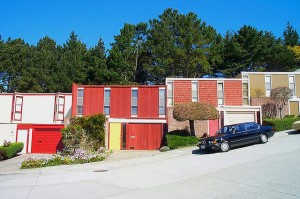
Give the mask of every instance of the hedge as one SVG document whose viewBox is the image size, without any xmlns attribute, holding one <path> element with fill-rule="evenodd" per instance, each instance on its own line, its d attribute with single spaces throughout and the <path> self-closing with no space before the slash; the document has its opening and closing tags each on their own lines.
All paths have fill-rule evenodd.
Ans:
<svg viewBox="0 0 300 199">
<path fill-rule="evenodd" d="M 194 146 L 198 144 L 199 138 L 198 138 L 194 136 L 190 136 L 188 132 L 183 130 L 175 130 L 177 131 L 168 132 L 166 136 L 167 138 L 167 143 L 169 148 L 171 149 L 175 149 L 190 146 Z"/>
<path fill-rule="evenodd" d="M 263 125 L 268 125 L 273 127 L 276 132 L 278 131 L 282 131 L 292 129 L 292 124 L 295 122 L 300 120 L 300 117 L 293 117 L 291 118 L 275 119 L 267 119 L 263 120 Z"/>
<path fill-rule="evenodd" d="M 1 160 L 8 159 L 15 157 L 17 154 L 18 153 L 22 151 L 24 146 L 25 145 L 21 142 L 16 142 L 14 143 L 13 143 L 6 147 L 2 146 L 0 148 L 0 156 L 1 156 L 0 158 Z"/>
</svg>

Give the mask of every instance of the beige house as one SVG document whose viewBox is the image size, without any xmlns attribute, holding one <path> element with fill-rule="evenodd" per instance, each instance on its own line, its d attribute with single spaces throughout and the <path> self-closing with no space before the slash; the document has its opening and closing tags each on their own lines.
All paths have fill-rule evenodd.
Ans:
<svg viewBox="0 0 300 199">
<path fill-rule="evenodd" d="M 289 88 L 293 90 L 294 94 L 293 98 L 289 100 L 288 104 L 284 109 L 284 115 L 299 115 L 300 111 L 299 109 L 300 93 L 300 72 L 297 71 L 293 72 L 242 72 L 236 77 L 238 78 L 247 79 L 249 83 L 248 85 L 250 92 L 250 103 L 255 106 L 262 105 L 268 102 L 272 102 L 270 98 L 269 99 L 271 89 L 284 86 Z"/>
</svg>

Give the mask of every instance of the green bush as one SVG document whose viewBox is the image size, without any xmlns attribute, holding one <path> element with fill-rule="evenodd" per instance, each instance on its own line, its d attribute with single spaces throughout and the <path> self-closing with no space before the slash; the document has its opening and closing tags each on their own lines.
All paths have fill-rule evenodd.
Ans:
<svg viewBox="0 0 300 199">
<path fill-rule="evenodd" d="M 198 138 L 194 136 L 184 135 L 170 133 L 170 135 L 168 132 L 167 136 L 167 140 L 168 146 L 170 149 L 175 149 L 189 146 L 193 146 L 197 145 L 197 144 L 199 140 Z"/>
<path fill-rule="evenodd" d="M 5 152 L 4 147 L 0 146 L 0 161 L 7 159 L 6 150 Z"/>
<path fill-rule="evenodd" d="M 95 115 L 86 117 L 75 117 L 71 118 L 70 123 L 66 128 L 62 129 L 63 142 L 66 148 L 70 149 L 77 148 L 82 148 L 87 150 L 91 150 L 95 151 L 99 149 L 100 147 L 105 146 L 105 130 L 104 125 L 106 120 L 105 115 L 101 114 L 97 114 L 99 115 Z"/>
<path fill-rule="evenodd" d="M 267 119 L 263 120 L 263 125 L 267 125 L 272 126 L 275 130 L 276 132 L 281 131 L 292 129 L 292 127 L 293 123 L 300 120 L 300 117 L 291 117 L 293 118 L 276 119 Z"/>
<path fill-rule="evenodd" d="M 16 143 L 11 143 L 7 145 L 3 146 L 0 147 L 0 160 L 3 160 L 12 158 L 16 156 L 17 154 L 18 153 L 22 151 L 24 146 L 25 145 L 21 142 L 14 142 Z"/>
</svg>

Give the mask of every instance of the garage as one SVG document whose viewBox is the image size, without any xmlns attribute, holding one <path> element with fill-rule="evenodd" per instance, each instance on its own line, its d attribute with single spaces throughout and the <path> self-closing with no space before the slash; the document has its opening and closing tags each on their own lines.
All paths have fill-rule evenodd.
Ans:
<svg viewBox="0 0 300 199">
<path fill-rule="evenodd" d="M 135 150 L 152 150 L 159 149 L 161 145 L 163 134 L 163 124 L 153 124 L 133 123 L 128 123 L 126 129 L 127 129 L 126 134 L 126 149 Z"/>
<path fill-rule="evenodd" d="M 254 110 L 253 112 L 248 111 L 242 112 L 234 112 L 228 111 L 224 116 L 224 125 L 228 125 L 237 123 L 250 122 L 255 122 L 255 114 Z"/>
<path fill-rule="evenodd" d="M 62 150 L 63 148 L 62 139 L 62 135 L 60 131 L 64 126 L 62 125 L 33 125 L 32 128 L 32 145 L 31 152 L 34 153 L 43 153 L 52 154 L 57 153 L 58 150 Z"/>
</svg>

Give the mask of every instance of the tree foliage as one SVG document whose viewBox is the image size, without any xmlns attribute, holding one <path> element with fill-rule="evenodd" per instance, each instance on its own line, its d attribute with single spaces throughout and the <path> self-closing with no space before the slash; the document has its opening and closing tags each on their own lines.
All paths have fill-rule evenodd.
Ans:
<svg viewBox="0 0 300 199">
<path fill-rule="evenodd" d="M 286 87 L 277 87 L 272 89 L 271 88 L 270 98 L 273 100 L 277 107 L 280 113 L 280 117 L 282 120 L 282 110 L 290 98 L 291 99 L 293 96 L 293 92 L 290 88 Z"/>
<path fill-rule="evenodd" d="M 71 32 L 65 43 L 58 45 L 55 40 L 47 36 L 40 39 L 36 45 L 30 45 L 21 38 L 3 40 L 0 35 L 0 92 L 31 92 L 35 93 L 60 92 L 71 92 L 71 86 L 73 82 L 80 84 L 163 84 L 166 77 L 195 77 L 212 76 L 216 74 L 226 77 L 234 77 L 242 71 L 258 72 L 263 71 L 283 71 L 287 72 L 296 70 L 300 67 L 299 44 L 299 35 L 293 26 L 288 23 L 281 38 L 276 38 L 271 32 L 260 30 L 248 25 L 244 25 L 238 31 L 228 31 L 223 37 L 210 25 L 191 12 L 184 14 L 175 9 L 166 9 L 161 15 L 148 21 L 135 24 L 125 23 L 118 35 L 115 35 L 110 49 L 105 49 L 104 41 L 100 37 L 96 45 L 88 48 L 75 32 Z"/>
<path fill-rule="evenodd" d="M 173 118 L 177 120 L 178 121 L 184 121 L 188 120 L 190 124 L 191 135 L 195 135 L 194 125 L 194 121 L 197 120 L 212 120 L 217 119 L 219 118 L 219 114 L 216 108 L 210 104 L 202 102 L 187 102 L 189 103 L 184 103 L 178 104 L 174 106 L 173 114 Z"/>
</svg>

